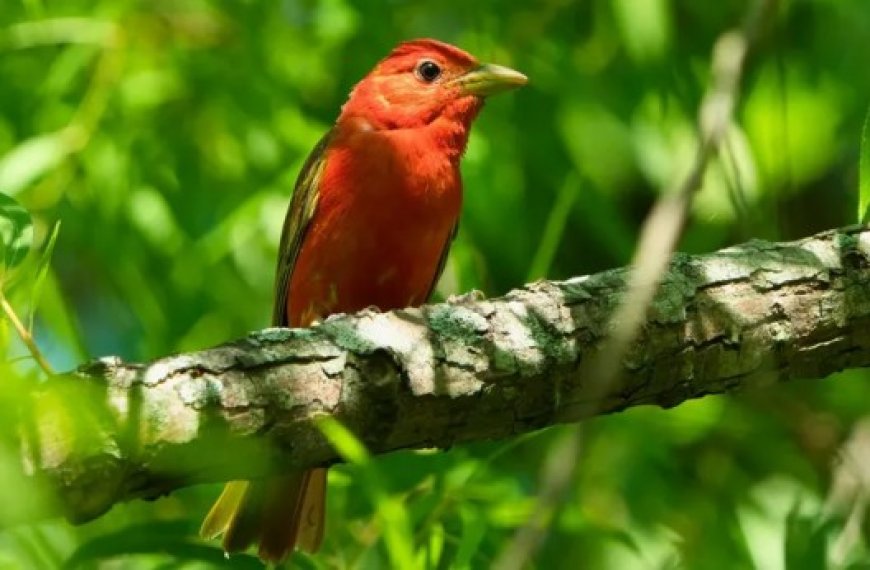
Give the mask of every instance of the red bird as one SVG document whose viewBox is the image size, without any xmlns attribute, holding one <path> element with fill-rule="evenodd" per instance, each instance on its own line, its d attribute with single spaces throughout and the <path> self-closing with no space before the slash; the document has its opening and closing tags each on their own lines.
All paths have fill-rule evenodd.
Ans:
<svg viewBox="0 0 870 570">
<path fill-rule="evenodd" d="M 526 76 L 505 67 L 480 63 L 463 50 L 435 40 L 423 39 L 400 44 L 354 87 L 333 128 L 316 145 L 298 177 L 282 235 L 277 271 L 274 325 L 302 327 L 335 312 L 354 312 L 373 306 L 385 311 L 425 303 L 436 284 L 457 226 L 462 198 L 459 163 L 467 143 L 470 127 L 488 95 L 525 85 Z M 203 522 L 201 534 L 211 539 L 222 533 L 226 552 L 242 550 L 259 541 L 259 555 L 264 561 L 282 561 L 297 545 L 311 553 L 320 547 L 324 531 L 326 469 L 320 468 L 261 481 L 229 483 Z"/>
</svg>

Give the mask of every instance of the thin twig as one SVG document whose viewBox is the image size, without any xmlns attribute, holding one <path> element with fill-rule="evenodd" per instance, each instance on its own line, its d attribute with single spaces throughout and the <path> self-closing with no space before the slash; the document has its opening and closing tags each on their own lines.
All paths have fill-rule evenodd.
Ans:
<svg viewBox="0 0 870 570">
<path fill-rule="evenodd" d="M 747 53 L 754 42 L 767 15 L 772 13 L 778 0 L 757 0 L 748 13 L 742 31 L 730 31 L 723 34 L 714 45 L 711 66 L 712 84 L 700 107 L 698 118 L 699 143 L 690 171 L 678 186 L 659 199 L 645 221 L 634 256 L 623 302 L 612 316 L 610 334 L 596 357 L 590 359 L 587 370 L 591 383 L 590 391 L 594 399 L 603 394 L 621 380 L 623 359 L 636 339 L 684 229 L 693 198 L 701 186 L 709 162 L 716 154 L 731 124 L 733 111 L 737 101 Z M 533 515 L 517 532 L 497 560 L 497 569 L 524 569 L 546 537 L 546 528 L 552 517 L 542 524 L 540 516 Z M 548 512 L 554 503 L 566 494 L 580 464 L 579 458 L 561 458 L 562 465 L 570 466 L 570 472 L 554 477 L 543 477 L 536 511 Z M 547 462 L 554 462 L 564 451 L 560 445 L 551 450 Z M 579 427 L 575 434 L 577 451 L 582 446 Z"/>
<path fill-rule="evenodd" d="M 583 443 L 582 427 L 578 424 L 566 434 L 564 439 L 553 446 L 546 459 L 541 478 L 541 491 L 533 511 L 526 524 L 519 529 L 510 543 L 501 553 L 492 567 L 497 570 L 520 570 L 525 567 L 529 554 L 536 552 L 547 536 L 548 529 L 556 518 L 564 505 L 580 460 Z"/>
<path fill-rule="evenodd" d="M 635 340 L 645 320 L 650 305 L 685 227 L 694 196 L 700 188 L 709 162 L 715 157 L 731 123 L 747 53 L 761 25 L 762 16 L 770 12 L 778 0 L 758 0 L 743 31 L 730 31 L 723 34 L 715 43 L 712 59 L 712 85 L 701 105 L 698 118 L 699 144 L 690 171 L 677 187 L 658 200 L 644 223 L 632 264 L 633 269 L 622 304 L 614 315 L 611 334 L 599 357 L 590 362 L 594 372 L 593 377 L 602 390 L 619 380 L 623 358 Z"/>
<path fill-rule="evenodd" d="M 15 329 L 20 338 L 27 348 L 30 354 L 44 373 L 50 376 L 55 375 L 55 372 L 36 344 L 31 334 L 23 324 L 17 315 L 14 309 L 8 301 L 4 294 L 0 290 L 0 307 Z"/>
</svg>

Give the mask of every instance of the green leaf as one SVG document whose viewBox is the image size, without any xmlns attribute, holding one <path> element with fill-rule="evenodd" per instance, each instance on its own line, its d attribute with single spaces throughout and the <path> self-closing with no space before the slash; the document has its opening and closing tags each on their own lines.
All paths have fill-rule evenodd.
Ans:
<svg viewBox="0 0 870 570">
<path fill-rule="evenodd" d="M 786 520 L 785 553 L 785 570 L 823 570 L 828 567 L 827 562 L 827 544 L 832 525 L 831 521 L 824 521 L 820 516 L 809 516 L 801 515 L 798 511 L 798 505 L 795 505 Z"/>
<path fill-rule="evenodd" d="M 428 569 L 439 568 L 445 544 L 445 530 L 442 524 L 437 522 L 429 527 L 427 534 L 428 536 L 428 543 L 417 551 L 415 567 Z"/>
<path fill-rule="evenodd" d="M 342 424 L 330 415 L 318 418 L 318 427 L 336 450 L 345 460 L 359 468 L 362 482 L 379 518 L 385 542 L 393 567 L 400 568 L 415 568 L 414 543 L 409 516 L 402 497 L 390 495 L 384 485 L 384 478 L 362 442 Z"/>
<path fill-rule="evenodd" d="M 360 440 L 342 424 L 330 416 L 325 416 L 319 419 L 318 426 L 330 443 L 343 458 L 348 462 L 360 466 L 366 466 L 370 461 L 370 455 Z"/>
<path fill-rule="evenodd" d="M 2 256 L 2 265 L 0 265 L 0 279 L 7 270 L 15 267 L 23 261 L 32 246 L 33 236 L 32 220 L 29 212 L 20 205 L 12 198 L 7 195 L 0 193 L 0 256 Z"/>
<path fill-rule="evenodd" d="M 870 108 L 869 106 L 862 131 L 859 165 L 859 199 L 858 218 L 861 223 L 866 223 L 870 214 L 870 180 Z"/>
<path fill-rule="evenodd" d="M 179 567 L 184 561 L 195 561 L 207 563 L 212 567 L 232 565 L 232 568 L 247 569 L 263 569 L 263 564 L 253 557 L 245 554 L 234 554 L 228 562 L 223 552 L 218 548 L 204 544 L 190 537 L 195 536 L 195 528 L 189 521 L 175 520 L 131 525 L 114 532 L 99 535 L 81 544 L 67 560 L 63 567 L 67 570 L 98 567 L 99 561 L 109 565 L 111 560 L 124 561 L 123 567 L 137 568 L 144 566 L 141 560 L 134 562 L 136 554 L 144 560 L 147 555 L 156 555 L 160 561 L 167 560 L 171 562 L 171 567 Z"/>
<path fill-rule="evenodd" d="M 485 515 L 480 509 L 466 505 L 460 506 L 460 516 L 462 523 L 462 532 L 456 554 L 451 566 L 458 570 L 470 568 L 474 567 L 475 557 L 479 552 L 479 548 L 486 534 L 486 530 L 487 524 Z"/>
</svg>

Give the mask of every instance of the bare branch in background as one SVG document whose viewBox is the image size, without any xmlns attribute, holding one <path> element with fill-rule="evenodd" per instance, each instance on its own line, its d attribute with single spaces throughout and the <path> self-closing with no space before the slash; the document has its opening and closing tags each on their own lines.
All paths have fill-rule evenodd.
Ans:
<svg viewBox="0 0 870 570">
<path fill-rule="evenodd" d="M 620 362 L 643 325 L 653 298 L 684 229 L 693 198 L 700 188 L 708 165 L 715 156 L 731 124 L 733 111 L 737 102 L 746 56 L 757 37 L 766 15 L 772 14 L 777 4 L 777 0 L 759 0 L 754 2 L 742 31 L 730 31 L 723 34 L 714 45 L 711 66 L 711 84 L 698 112 L 699 141 L 694 161 L 688 173 L 678 186 L 665 194 L 657 201 L 642 227 L 638 245 L 631 264 L 633 268 L 624 300 L 614 315 L 611 335 L 601 357 L 592 361 L 593 376 L 604 387 L 618 381 Z"/>
<path fill-rule="evenodd" d="M 737 102 L 746 56 L 757 37 L 766 15 L 773 13 L 778 0 L 757 0 L 752 6 L 742 30 L 726 32 L 717 40 L 713 50 L 711 65 L 711 84 L 698 112 L 699 141 L 694 160 L 688 173 L 677 187 L 665 193 L 656 203 L 644 223 L 631 265 L 632 269 L 624 299 L 613 317 L 609 338 L 600 352 L 587 363 L 589 374 L 602 394 L 620 381 L 622 362 L 643 326 L 657 290 L 666 272 L 669 261 L 682 235 L 693 199 L 700 188 L 709 163 L 716 154 L 731 124 L 733 111 Z M 500 559 L 503 569 L 524 568 L 543 540 L 529 540 L 539 522 L 533 517 L 526 526 L 518 530 L 512 542 L 504 550 Z M 559 500 L 566 495 L 574 474 L 565 478 L 554 478 L 543 481 L 539 500 L 544 503 L 556 496 Z M 547 482 L 563 485 L 560 489 L 550 488 Z M 554 447 L 553 454 L 562 452 Z"/>
<path fill-rule="evenodd" d="M 562 440 L 555 443 L 548 454 L 542 470 L 540 491 L 534 508 L 527 523 L 520 527 L 508 545 L 501 553 L 493 565 L 494 570 L 521 570 L 545 540 L 549 529 L 561 510 L 565 498 L 573 480 L 576 469 L 579 464 L 584 440 L 581 424 L 574 429 L 570 430 L 562 436 Z"/>
</svg>

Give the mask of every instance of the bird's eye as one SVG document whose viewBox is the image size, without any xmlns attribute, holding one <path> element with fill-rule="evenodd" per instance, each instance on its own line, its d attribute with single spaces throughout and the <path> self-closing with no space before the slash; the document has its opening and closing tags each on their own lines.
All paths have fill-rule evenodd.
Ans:
<svg viewBox="0 0 870 570">
<path fill-rule="evenodd" d="M 416 72 L 419 78 L 428 83 L 435 81 L 441 75 L 442 71 L 440 66 L 431 60 L 423 60 L 417 65 Z"/>
</svg>

